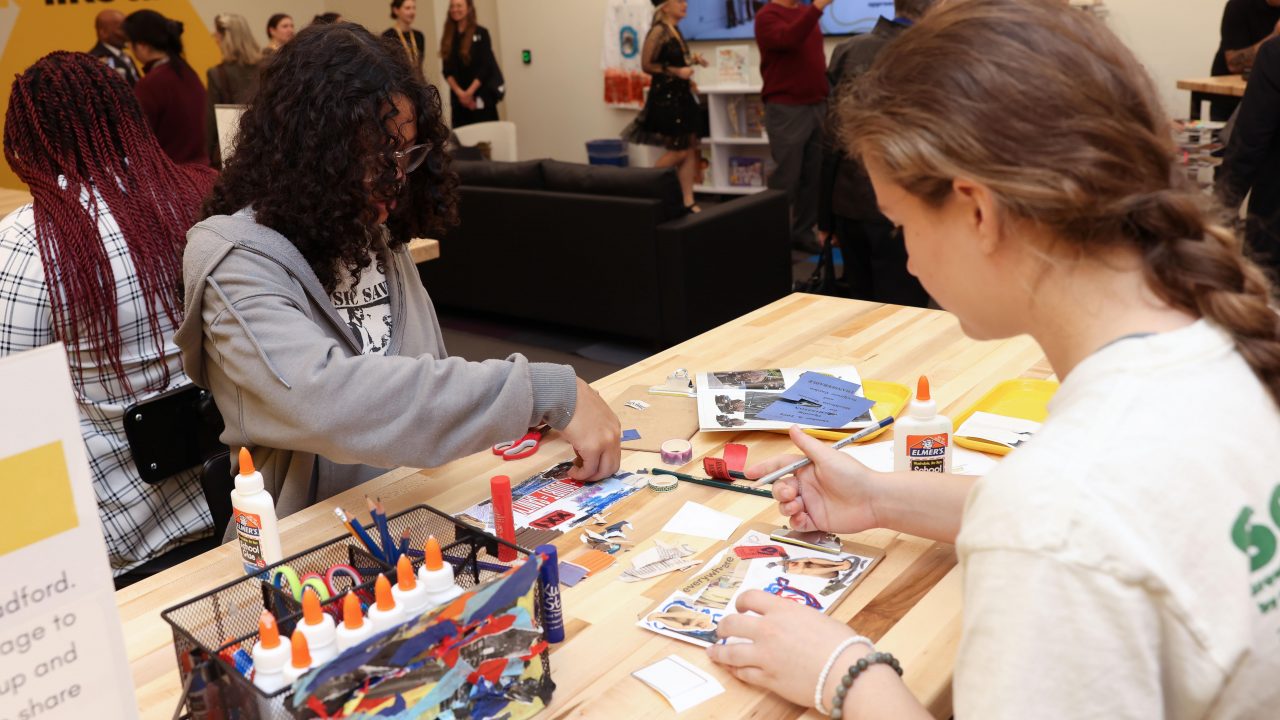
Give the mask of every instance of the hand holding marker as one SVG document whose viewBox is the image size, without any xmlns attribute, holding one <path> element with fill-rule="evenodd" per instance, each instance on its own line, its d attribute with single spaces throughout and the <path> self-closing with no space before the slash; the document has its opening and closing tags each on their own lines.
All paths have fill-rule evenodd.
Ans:
<svg viewBox="0 0 1280 720">
<path fill-rule="evenodd" d="M 838 450 L 852 443 L 869 436 L 894 423 L 894 416 L 889 416 L 875 424 L 834 443 L 832 449 Z M 759 479 L 759 485 L 769 485 L 803 467 L 812 463 L 810 459 L 806 457 L 766 475 Z"/>
</svg>

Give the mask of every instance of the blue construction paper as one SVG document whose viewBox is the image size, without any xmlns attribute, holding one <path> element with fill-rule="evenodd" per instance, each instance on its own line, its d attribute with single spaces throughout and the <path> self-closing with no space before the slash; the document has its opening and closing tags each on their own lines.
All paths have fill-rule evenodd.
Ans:
<svg viewBox="0 0 1280 720">
<path fill-rule="evenodd" d="M 637 430 L 629 429 L 622 433 L 621 441 L 624 442 L 638 440 L 642 439 L 640 434 Z"/>
<path fill-rule="evenodd" d="M 867 412 L 876 403 L 856 394 L 860 385 L 831 376 L 815 372 L 805 372 L 793 385 L 780 395 L 779 399 L 757 414 L 757 419 L 793 423 L 821 428 L 840 428 Z M 816 403 L 816 407 L 806 403 L 797 402 L 802 399 Z"/>
</svg>

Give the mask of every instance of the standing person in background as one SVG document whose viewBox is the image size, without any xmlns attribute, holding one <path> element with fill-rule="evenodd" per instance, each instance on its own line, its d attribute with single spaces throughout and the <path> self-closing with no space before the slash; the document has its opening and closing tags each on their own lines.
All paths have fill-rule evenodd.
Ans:
<svg viewBox="0 0 1280 720">
<path fill-rule="evenodd" d="M 694 202 L 694 185 L 701 157 L 698 147 L 698 132 L 700 121 L 700 110 L 691 81 L 694 71 L 692 64 L 708 65 L 705 60 L 689 51 L 677 24 L 687 16 L 688 0 L 652 0 L 656 8 L 653 22 L 644 42 L 641 59 L 643 70 L 653 77 L 644 108 L 636 120 L 623 131 L 622 137 L 630 142 L 664 147 L 668 151 L 655 163 L 655 167 L 676 167 L 686 208 L 691 212 L 701 212 Z"/>
<path fill-rule="evenodd" d="M 215 19 L 214 37 L 222 53 L 223 61 L 207 71 L 207 98 L 206 131 L 208 152 L 211 166 L 221 168 L 221 154 L 215 117 L 215 104 L 246 104 L 256 90 L 262 56 L 245 17 L 234 14 L 219 14 Z"/>
<path fill-rule="evenodd" d="M 4 154 L 16 174 L 29 187 L 34 200 L 0 220 L 0 357 L 62 341 L 65 345 L 79 411 L 80 423 L 112 570 L 117 579 L 158 556 L 210 535 L 212 530 L 197 467 L 151 485 L 140 479 L 122 424 L 127 407 L 187 382 L 172 339 L 181 315 L 181 261 L 187 233 L 216 177 L 208 167 L 176 165 L 160 148 L 131 89 L 120 76 L 89 55 L 55 51 L 15 78 L 4 123 Z M 174 553 L 189 556 L 207 546 Z"/>
<path fill-rule="evenodd" d="M 99 59 L 123 78 L 131 88 L 135 87 L 141 76 L 132 59 L 123 51 L 129 39 L 123 31 L 124 14 L 116 10 L 104 10 L 95 17 L 95 32 L 99 42 L 87 53 Z"/>
<path fill-rule="evenodd" d="M 295 25 L 291 16 L 283 13 L 277 13 L 270 17 L 267 24 L 267 34 L 269 41 L 263 52 L 264 57 L 277 51 L 294 37 L 295 31 Z"/>
<path fill-rule="evenodd" d="M 822 249 L 813 231 L 818 220 L 818 196 L 822 157 L 822 136 L 829 89 L 820 17 L 833 0 L 815 0 L 808 6 L 797 0 L 773 0 L 757 12 L 754 27 L 756 40 L 761 53 L 762 97 L 765 107 L 765 124 L 775 168 L 769 179 L 769 187 L 786 191 L 792 209 L 792 246 L 812 253 Z"/>
<path fill-rule="evenodd" d="M 1216 76 L 1247 73 L 1252 67 L 1262 42 L 1280 35 L 1280 0 L 1228 0 L 1224 9 L 1220 32 L 1220 44 L 1213 60 L 1211 74 Z M 1211 103 L 1211 119 L 1226 121 L 1240 104 L 1240 99 L 1220 96 L 1215 96 Z"/>
<path fill-rule="evenodd" d="M 819 237 L 825 243 L 834 236 L 841 249 L 844 262 L 844 277 L 851 298 L 927 308 L 929 298 L 919 281 L 907 271 L 907 254 L 902 236 L 879 209 L 874 189 L 861 163 L 844 152 L 837 137 L 838 121 L 829 117 L 826 127 L 819 198 Z M 895 0 L 895 19 L 880 18 L 871 32 L 850 38 L 835 48 L 828 70 L 829 83 L 837 97 L 851 90 L 850 83 L 869 70 L 876 57 L 887 44 L 921 18 L 935 0 Z"/>
<path fill-rule="evenodd" d="M 451 91 L 451 123 L 454 128 L 475 123 L 498 120 L 497 103 L 505 96 L 505 83 L 494 54 L 490 35 L 487 29 L 478 25 L 474 0 L 451 0 L 441 39 L 440 56 L 443 61 L 443 73 Z"/>
<path fill-rule="evenodd" d="M 140 10 L 129 14 L 124 23 L 124 30 L 129 39 L 133 54 L 143 63 L 145 75 L 135 88 L 139 102 L 160 145 L 174 162 L 209 164 L 206 140 L 207 91 L 183 56 L 183 24 L 151 10 Z"/>
<path fill-rule="evenodd" d="M 421 31 L 411 28 L 416 18 L 416 0 L 393 0 L 390 4 L 390 16 L 395 22 L 394 26 L 384 31 L 383 37 L 395 40 L 403 48 L 410 65 L 416 69 L 419 74 L 423 76 L 423 64 L 425 57 L 425 36 Z"/>
<path fill-rule="evenodd" d="M 1216 185 L 1218 195 L 1228 209 L 1237 210 L 1248 195 L 1248 214 L 1245 221 L 1245 237 L 1253 258 L 1271 274 L 1273 281 L 1280 277 L 1280 41 L 1263 43 L 1257 54 L 1252 76 L 1241 103 L 1234 130 L 1229 139 Z"/>
</svg>

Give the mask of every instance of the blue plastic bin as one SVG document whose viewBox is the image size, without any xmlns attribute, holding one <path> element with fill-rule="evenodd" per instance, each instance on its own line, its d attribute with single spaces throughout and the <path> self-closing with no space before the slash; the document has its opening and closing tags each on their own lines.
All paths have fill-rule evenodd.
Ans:
<svg viewBox="0 0 1280 720">
<path fill-rule="evenodd" d="M 609 165 L 621 167 L 627 167 L 629 163 L 629 155 L 626 141 L 618 139 L 600 139 L 586 142 L 589 165 Z"/>
</svg>

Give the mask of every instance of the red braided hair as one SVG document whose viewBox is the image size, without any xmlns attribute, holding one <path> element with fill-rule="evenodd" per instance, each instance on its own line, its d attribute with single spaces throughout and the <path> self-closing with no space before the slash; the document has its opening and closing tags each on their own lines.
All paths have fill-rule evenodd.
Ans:
<svg viewBox="0 0 1280 720">
<path fill-rule="evenodd" d="M 122 364 L 115 277 L 99 231 L 97 205 L 81 198 L 96 191 L 118 225 L 128 248 L 148 310 L 150 331 L 162 356 L 166 337 L 180 321 L 182 256 L 186 232 L 196 221 L 201 203 L 217 176 L 209 167 L 175 165 L 159 146 L 130 88 L 115 72 L 85 53 L 54 52 L 39 60 L 14 81 L 4 129 L 4 158 L 32 191 L 37 245 L 45 271 L 54 319 L 54 335 L 74 349 L 87 349 L 97 365 L 110 367 L 132 394 Z M 170 382 L 166 365 L 164 386 Z"/>
</svg>

